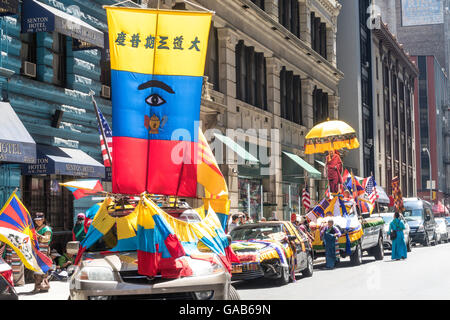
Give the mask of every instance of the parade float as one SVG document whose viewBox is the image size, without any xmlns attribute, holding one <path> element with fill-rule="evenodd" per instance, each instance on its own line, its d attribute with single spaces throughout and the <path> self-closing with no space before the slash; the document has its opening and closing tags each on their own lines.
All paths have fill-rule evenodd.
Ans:
<svg viewBox="0 0 450 320">
<path fill-rule="evenodd" d="M 100 204 L 84 240 L 80 244 L 75 263 L 78 267 L 71 279 L 70 299 L 119 299 L 125 295 L 133 295 L 137 298 L 163 299 L 177 297 L 184 299 L 240 299 L 230 282 L 232 262 L 238 262 L 224 231 L 228 220 L 230 204 L 227 185 L 199 124 L 204 69 L 212 11 L 184 11 L 105 6 L 107 16 L 111 59 L 113 121 L 112 140 L 115 152 L 107 152 L 112 168 L 112 192 L 102 192 L 106 199 Z M 180 199 L 197 198 L 197 185 L 203 186 L 202 206 L 195 209 L 188 206 L 180 206 Z M 195 221 L 180 218 L 188 214 L 199 218 Z"/>
<path fill-rule="evenodd" d="M 340 170 L 337 170 L 341 186 L 337 192 L 328 192 L 324 199 L 319 202 L 306 216 L 314 236 L 313 246 L 315 257 L 324 255 L 325 249 L 320 233 L 321 229 L 326 225 L 328 220 L 332 219 L 342 234 L 336 242 L 336 249 L 342 257 L 350 256 L 353 264 L 357 265 L 361 264 L 363 251 L 367 251 L 379 261 L 384 258 L 383 244 L 383 229 L 384 220 L 380 217 L 371 217 L 374 210 L 374 201 L 369 200 L 364 189 L 355 177 L 346 170 L 342 178 Z M 345 122 L 337 120 L 329 120 L 314 126 L 306 136 L 305 143 L 305 154 L 316 154 L 345 149 L 349 150 L 358 148 L 359 144 L 355 130 Z"/>
</svg>

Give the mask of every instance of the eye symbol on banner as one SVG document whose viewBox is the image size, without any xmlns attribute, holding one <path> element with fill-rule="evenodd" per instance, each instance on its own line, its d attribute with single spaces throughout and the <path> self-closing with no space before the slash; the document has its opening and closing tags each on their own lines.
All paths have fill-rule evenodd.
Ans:
<svg viewBox="0 0 450 320">
<path fill-rule="evenodd" d="M 150 119 L 146 114 L 145 117 L 145 126 L 147 130 L 149 130 L 150 135 L 151 134 L 159 134 L 159 129 L 165 128 L 164 127 L 167 122 L 168 118 L 167 116 L 163 116 L 162 120 L 160 120 L 158 116 L 154 113 Z"/>
</svg>

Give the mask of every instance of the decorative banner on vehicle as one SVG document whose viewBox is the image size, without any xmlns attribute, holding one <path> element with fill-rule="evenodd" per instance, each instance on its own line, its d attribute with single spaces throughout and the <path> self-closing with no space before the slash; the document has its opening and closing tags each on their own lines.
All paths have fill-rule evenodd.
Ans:
<svg viewBox="0 0 450 320">
<path fill-rule="evenodd" d="M 114 7 L 105 7 L 107 12 L 111 61 L 113 120 L 113 142 L 115 154 L 113 166 L 113 193 L 139 194 L 145 191 L 154 194 L 174 195 L 192 197 L 196 196 L 197 176 L 196 161 L 197 157 L 198 127 L 203 78 L 209 31 L 212 16 L 210 12 L 187 12 Z"/>
</svg>

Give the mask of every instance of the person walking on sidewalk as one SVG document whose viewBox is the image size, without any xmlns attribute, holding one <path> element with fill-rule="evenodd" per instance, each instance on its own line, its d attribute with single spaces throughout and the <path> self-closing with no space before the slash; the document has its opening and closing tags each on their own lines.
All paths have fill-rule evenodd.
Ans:
<svg viewBox="0 0 450 320">
<path fill-rule="evenodd" d="M 391 238 L 392 242 L 392 247 L 391 256 L 392 260 L 398 260 L 407 258 L 407 249 L 404 237 L 403 231 L 405 227 L 404 223 L 399 219 L 400 215 L 397 211 L 394 214 L 394 218 L 389 225 L 389 229 L 388 234 Z"/>
<path fill-rule="evenodd" d="M 36 212 L 34 219 L 35 227 L 38 239 L 39 249 L 42 253 L 50 257 L 50 245 L 52 238 L 52 229 L 46 224 L 44 213 L 40 212 Z M 48 279 L 48 274 L 44 274 L 35 272 L 34 275 L 35 285 L 33 293 L 46 292 L 48 291 L 50 287 Z"/>
</svg>

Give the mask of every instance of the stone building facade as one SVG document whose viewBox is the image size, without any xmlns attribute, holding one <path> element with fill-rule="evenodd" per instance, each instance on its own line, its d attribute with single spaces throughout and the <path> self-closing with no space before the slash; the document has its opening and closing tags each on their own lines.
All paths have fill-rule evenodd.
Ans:
<svg viewBox="0 0 450 320">
<path fill-rule="evenodd" d="M 215 12 L 210 43 L 217 51 L 209 50 L 206 72 L 209 84 L 209 97 L 204 98 L 202 104 L 202 118 L 205 129 L 214 127 L 225 135 L 227 129 L 241 129 L 245 134 L 235 141 L 246 141 L 248 150 L 253 143 L 259 145 L 257 158 L 266 153 L 271 163 L 260 162 L 259 167 L 226 162 L 222 169 L 227 179 L 230 192 L 232 212 L 248 212 L 250 199 L 250 213 L 254 219 L 263 214 L 268 218 L 276 211 L 278 218 L 289 218 L 289 212 L 298 212 L 299 195 L 307 178 L 312 198 L 316 200 L 324 194 L 324 182 L 310 177 L 304 170 L 287 157 L 286 153 L 299 156 L 318 169 L 315 156 L 304 156 L 304 137 L 314 125 L 328 118 L 337 120 L 339 99 L 338 84 L 344 75 L 336 68 L 336 24 L 340 6 L 337 2 L 328 0 L 314 1 L 282 1 L 272 0 L 258 1 L 238 0 L 220 1 L 198 0 L 197 3 Z M 261 138 L 256 142 L 253 130 L 266 129 L 270 134 L 267 139 Z M 271 167 L 267 174 L 260 170 L 265 166 Z M 253 77 L 247 77 L 246 73 L 253 73 Z M 263 211 L 258 203 L 263 203 Z M 256 89 L 254 97 L 251 92 Z M 252 81 L 256 83 L 253 88 Z"/>
</svg>

